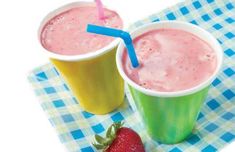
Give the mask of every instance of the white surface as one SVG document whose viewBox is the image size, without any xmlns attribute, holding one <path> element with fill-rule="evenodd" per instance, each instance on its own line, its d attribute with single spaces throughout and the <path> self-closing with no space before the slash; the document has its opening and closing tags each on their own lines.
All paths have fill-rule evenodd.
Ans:
<svg viewBox="0 0 235 152">
<path fill-rule="evenodd" d="M 48 62 L 47 57 L 42 54 L 42 49 L 37 40 L 37 33 L 38 27 L 41 21 L 47 13 L 66 3 L 73 2 L 70 0 L 5 0 L 0 2 L 0 43 L 1 58 L 0 61 L 0 88 L 1 93 L 0 118 L 1 122 L 0 127 L 0 152 L 65 152 L 64 148 L 44 114 L 26 78 L 29 71 L 35 67 Z M 123 12 L 125 21 L 132 22 L 151 14 L 157 12 L 182 0 L 117 0 L 104 0 L 104 3 L 108 6 L 114 7 Z M 225 152 L 232 152 L 235 147 L 235 143 L 234 143 L 223 150 Z"/>
</svg>

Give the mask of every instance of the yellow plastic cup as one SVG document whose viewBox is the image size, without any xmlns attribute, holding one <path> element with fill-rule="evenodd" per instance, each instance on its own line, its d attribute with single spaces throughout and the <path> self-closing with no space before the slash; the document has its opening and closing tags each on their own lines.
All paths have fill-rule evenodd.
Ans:
<svg viewBox="0 0 235 152">
<path fill-rule="evenodd" d="M 116 66 L 115 57 L 119 39 L 115 39 L 112 43 L 101 49 L 94 52 L 81 55 L 68 56 L 64 55 L 56 54 L 45 49 L 43 49 L 46 55 L 49 56 L 50 60 L 62 76 L 67 83 L 74 95 L 79 101 L 80 105 L 88 112 L 95 114 L 106 114 L 114 110 L 122 104 L 124 100 L 124 82 L 119 73 Z M 75 2 L 64 6 L 54 11 L 47 16 L 45 18 L 42 22 L 39 31 L 39 40 L 43 28 L 48 21 L 57 15 L 67 10 L 80 6 L 94 6 L 96 3 L 88 2 Z"/>
</svg>

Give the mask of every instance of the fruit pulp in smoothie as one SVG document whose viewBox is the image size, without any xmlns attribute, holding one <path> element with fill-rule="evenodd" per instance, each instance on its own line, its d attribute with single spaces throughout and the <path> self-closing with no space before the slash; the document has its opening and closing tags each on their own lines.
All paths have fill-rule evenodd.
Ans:
<svg viewBox="0 0 235 152">
<path fill-rule="evenodd" d="M 88 53 L 96 51 L 106 46 L 112 42 L 115 38 L 92 34 L 86 32 L 87 24 L 93 24 L 110 27 L 122 29 L 123 28 L 123 24 L 122 20 L 119 15 L 115 12 L 108 9 L 104 9 L 105 19 L 101 21 L 98 16 L 97 8 L 94 6 L 79 6 L 66 11 L 61 13 L 50 20 L 44 27 L 41 33 L 41 42 L 44 48 L 54 53 L 64 55 L 79 55 Z"/>
<path fill-rule="evenodd" d="M 135 47 L 138 59 L 140 62 L 140 68 L 133 68 L 125 50 L 124 52 L 122 60 L 124 71 L 129 78 L 136 83 L 144 88 L 156 91 L 163 92 L 171 92 L 180 91 L 192 88 L 198 85 L 206 80 L 214 73 L 217 66 L 217 60 L 216 53 L 206 42 L 202 40 L 198 37 L 188 32 L 182 30 L 174 29 L 169 29 L 159 29 L 150 31 L 139 36 L 133 40 L 134 46 Z"/>
</svg>

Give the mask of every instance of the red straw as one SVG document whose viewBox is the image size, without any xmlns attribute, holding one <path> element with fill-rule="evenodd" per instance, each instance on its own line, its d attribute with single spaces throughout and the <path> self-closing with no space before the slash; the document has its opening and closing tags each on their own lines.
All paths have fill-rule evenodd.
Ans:
<svg viewBox="0 0 235 152">
<path fill-rule="evenodd" d="M 105 18 L 104 13 L 104 8 L 101 0 L 95 0 L 96 2 L 97 7 L 98 11 L 99 19 L 102 20 Z"/>
</svg>

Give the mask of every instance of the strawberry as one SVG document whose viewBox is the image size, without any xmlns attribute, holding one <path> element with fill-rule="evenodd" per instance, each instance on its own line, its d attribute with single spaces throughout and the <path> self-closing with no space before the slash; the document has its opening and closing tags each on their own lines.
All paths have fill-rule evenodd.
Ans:
<svg viewBox="0 0 235 152">
<path fill-rule="evenodd" d="M 123 123 L 122 122 L 118 122 L 111 125 L 108 129 L 106 133 L 106 138 L 104 138 L 98 135 L 95 135 L 95 137 L 96 143 L 92 144 L 99 150 L 103 150 L 103 152 L 145 152 L 143 144 L 140 137 L 136 132 L 129 128 L 123 127 Z"/>
</svg>

